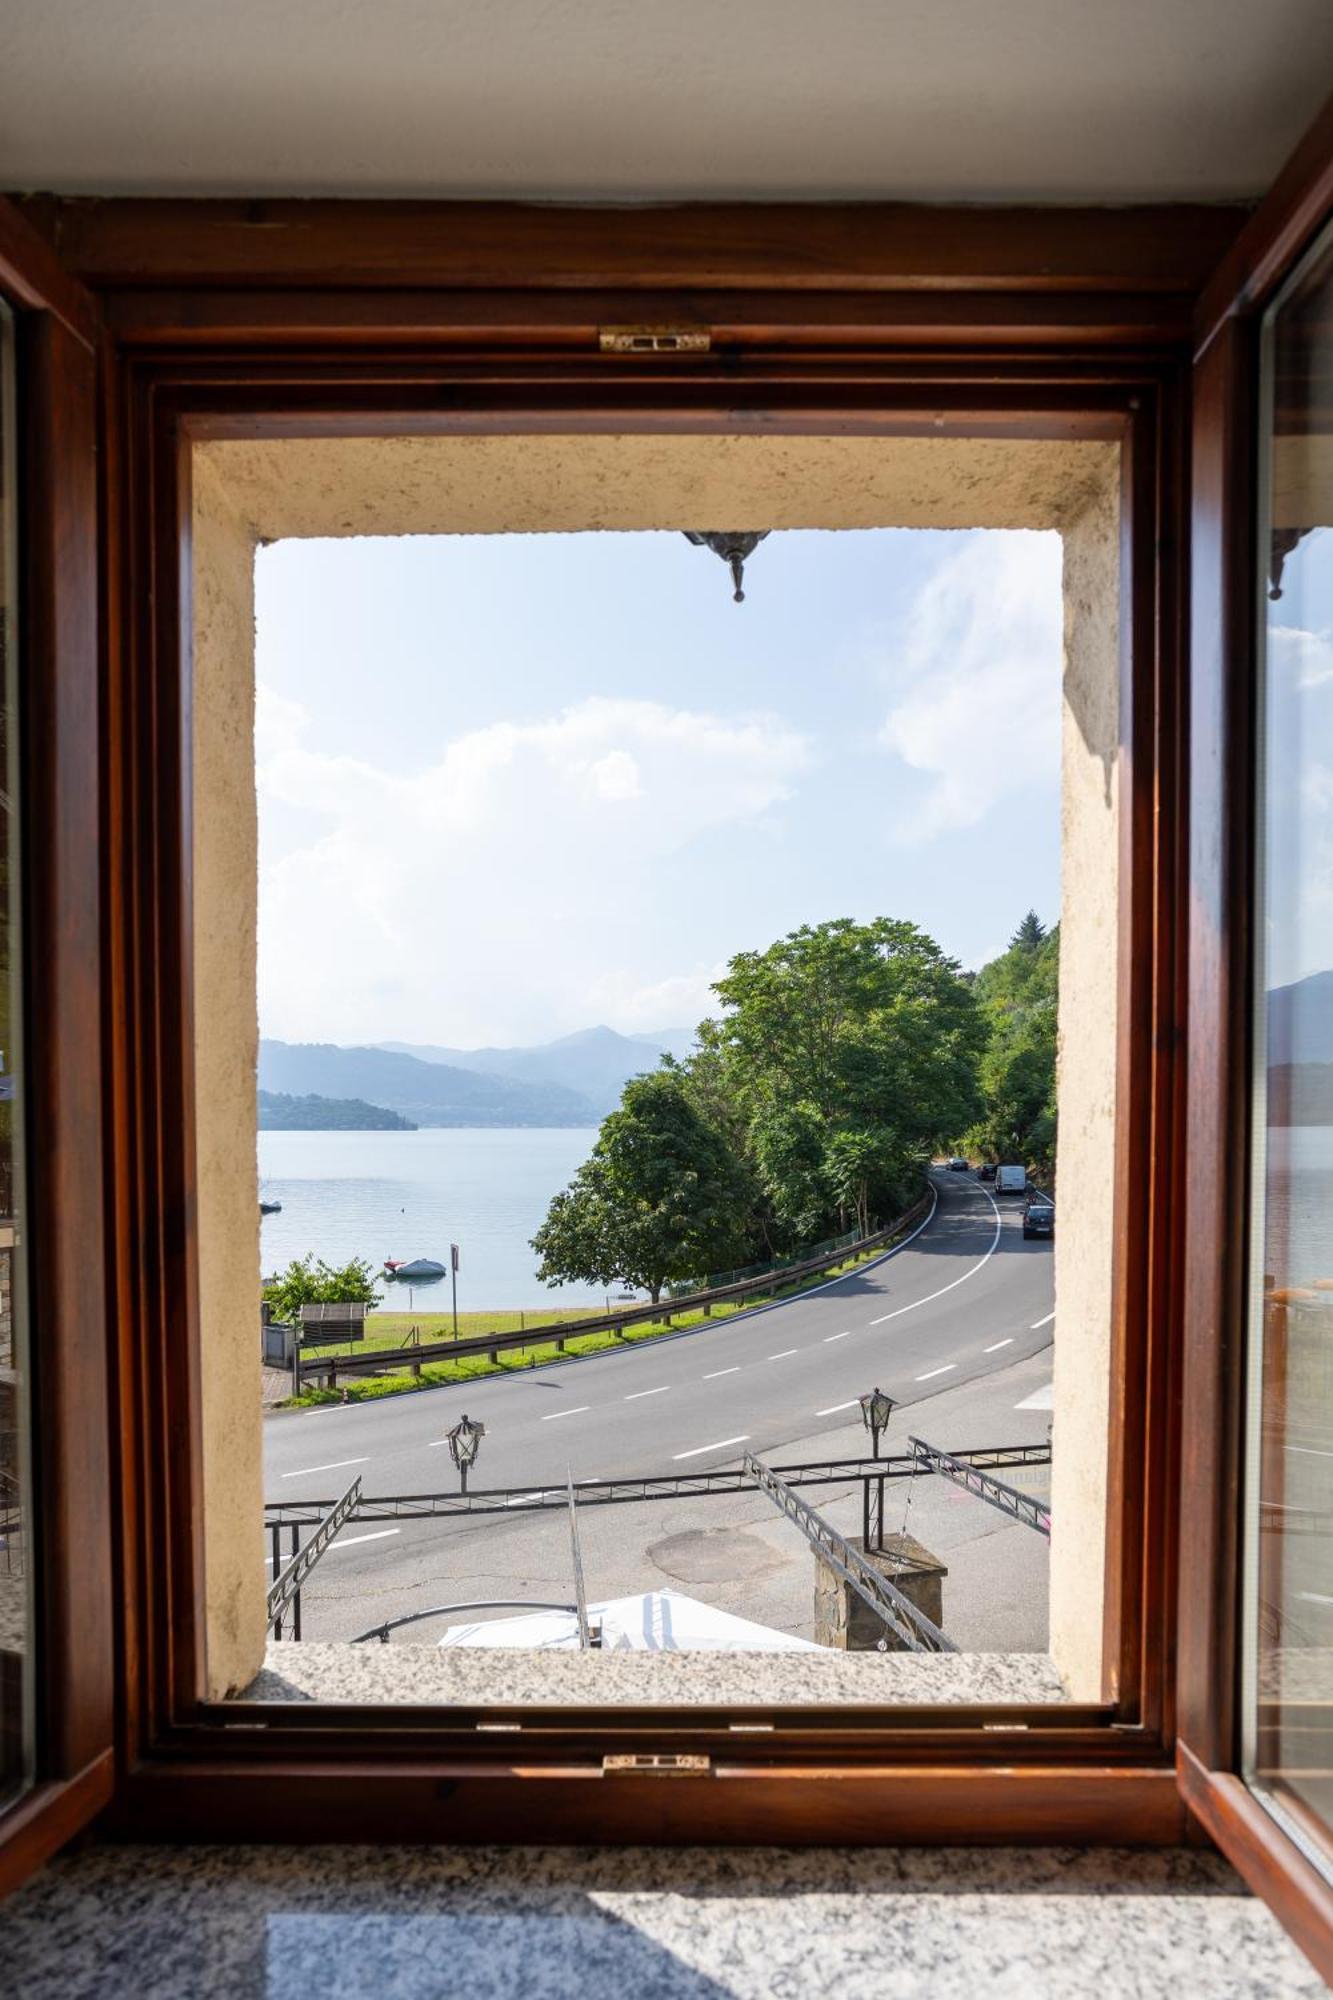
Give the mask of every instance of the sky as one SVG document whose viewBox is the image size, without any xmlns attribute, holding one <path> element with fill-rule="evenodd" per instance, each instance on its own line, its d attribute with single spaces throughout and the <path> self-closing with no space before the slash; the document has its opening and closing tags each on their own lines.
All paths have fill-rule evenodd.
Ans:
<svg viewBox="0 0 1333 2000">
<path fill-rule="evenodd" d="M 876 530 L 773 533 L 748 562 L 746 603 L 734 605 L 726 567 L 673 532 L 282 541 L 259 550 L 256 569 L 261 1032 L 284 1040 L 527 1045 L 602 1023 L 629 1034 L 690 1027 L 717 1008 L 709 988 L 736 951 L 763 948 L 799 925 L 841 916 L 910 918 L 967 968 L 998 954 L 1030 905 L 1050 924 L 1059 918 L 1060 542 L 1055 533 Z"/>
</svg>

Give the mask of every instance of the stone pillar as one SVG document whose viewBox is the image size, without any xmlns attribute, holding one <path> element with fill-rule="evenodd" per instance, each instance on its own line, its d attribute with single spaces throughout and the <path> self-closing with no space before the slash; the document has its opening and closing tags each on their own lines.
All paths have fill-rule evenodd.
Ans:
<svg viewBox="0 0 1333 2000">
<path fill-rule="evenodd" d="M 816 1550 L 815 1605 L 815 1642 L 824 1647 L 849 1651 L 872 1650 L 906 1651 L 905 1644 Z M 849 1543 L 873 1569 L 888 1580 L 935 1625 L 943 1630 L 943 1583 L 948 1567 L 913 1537 L 904 1533 L 885 1536 L 883 1548 L 866 1550 L 858 1537 Z"/>
</svg>

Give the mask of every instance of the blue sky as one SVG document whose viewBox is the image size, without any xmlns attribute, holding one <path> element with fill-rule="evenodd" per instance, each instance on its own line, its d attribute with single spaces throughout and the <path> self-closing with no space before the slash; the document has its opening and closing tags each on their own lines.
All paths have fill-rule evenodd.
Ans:
<svg viewBox="0 0 1333 2000">
<path fill-rule="evenodd" d="M 604 1021 L 627 1032 L 693 1025 L 709 1008 L 708 988 L 730 955 L 826 917 L 907 916 L 970 967 L 1001 950 L 1027 906 L 1054 922 L 1059 902 L 1060 550 L 1054 534 L 882 531 L 775 533 L 750 559 L 745 605 L 734 606 L 724 565 L 673 532 L 277 542 L 257 555 L 258 764 L 261 838 L 260 1007 L 263 1032 L 287 1039 L 532 1043 Z"/>
</svg>

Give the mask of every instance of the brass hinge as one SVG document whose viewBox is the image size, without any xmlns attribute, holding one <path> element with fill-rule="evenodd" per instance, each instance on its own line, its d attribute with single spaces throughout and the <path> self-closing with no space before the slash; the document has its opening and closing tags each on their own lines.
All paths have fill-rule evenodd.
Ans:
<svg viewBox="0 0 1333 2000">
<path fill-rule="evenodd" d="M 707 1755 L 661 1753 L 657 1754 L 617 1754 L 604 1756 L 602 1768 L 604 1776 L 646 1775 L 668 1777 L 694 1777 L 710 1775 L 711 1761 Z"/>
<path fill-rule="evenodd" d="M 711 345 L 711 335 L 707 330 L 666 326 L 603 327 L 599 331 L 599 345 L 602 352 L 636 354 L 707 353 Z"/>
</svg>

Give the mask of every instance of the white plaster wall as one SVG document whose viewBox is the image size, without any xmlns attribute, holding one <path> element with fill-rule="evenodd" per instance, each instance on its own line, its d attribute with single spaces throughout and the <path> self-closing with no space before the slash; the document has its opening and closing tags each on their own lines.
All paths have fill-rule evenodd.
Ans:
<svg viewBox="0 0 1333 2000">
<path fill-rule="evenodd" d="M 256 1382 L 258 1242 L 254 1083 L 257 1052 L 255 961 L 257 875 L 253 740 L 253 547 L 262 537 L 698 527 L 1058 528 L 1065 537 L 1062 950 L 1060 1036 L 1061 1224 L 1056 1244 L 1057 1341 L 1050 1648 L 1076 1699 L 1100 1696 L 1109 1385 L 1117 900 L 1118 592 L 1117 447 L 1105 443 L 860 437 L 462 436 L 427 438 L 218 441 L 195 448 L 195 900 L 208 1679 L 214 1694 L 247 1682 L 263 1660 L 261 1416 Z"/>
</svg>

